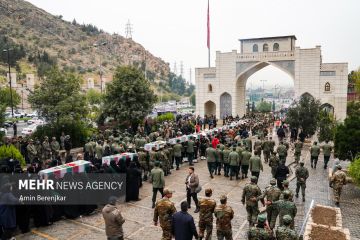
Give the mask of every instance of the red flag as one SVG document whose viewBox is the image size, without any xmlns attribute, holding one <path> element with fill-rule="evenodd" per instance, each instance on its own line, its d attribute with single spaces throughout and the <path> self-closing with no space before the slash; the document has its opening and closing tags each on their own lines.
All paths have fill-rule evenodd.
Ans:
<svg viewBox="0 0 360 240">
<path fill-rule="evenodd" d="M 208 4 L 207 17 L 207 46 L 209 50 L 210 48 L 210 13 L 209 4 L 209 0 L 208 0 Z"/>
</svg>

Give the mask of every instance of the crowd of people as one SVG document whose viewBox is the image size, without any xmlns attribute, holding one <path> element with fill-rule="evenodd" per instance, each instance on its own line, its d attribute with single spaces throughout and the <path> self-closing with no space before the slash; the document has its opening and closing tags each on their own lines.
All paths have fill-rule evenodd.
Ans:
<svg viewBox="0 0 360 240">
<path fill-rule="evenodd" d="M 270 115 L 252 115 L 242 119 L 241 124 L 233 125 L 222 131 L 202 132 L 202 130 L 215 128 L 218 120 L 213 116 L 205 117 L 186 115 L 175 120 L 155 124 L 148 120 L 134 132 L 130 129 L 121 133 L 117 129 L 101 131 L 87 140 L 81 155 L 74 156 L 70 153 L 71 147 L 71 137 L 64 134 L 58 140 L 53 136 L 51 143 L 46 136 L 42 142 L 19 138 L 8 139 L 6 143 L 15 145 L 24 156 L 28 165 L 27 172 L 35 174 L 42 169 L 79 159 L 83 159 L 92 162 L 91 172 L 122 173 L 127 175 L 127 184 L 126 201 L 139 201 L 139 189 L 144 181 L 151 181 L 153 188 L 152 207 L 154 211 L 154 224 L 158 225 L 158 220 L 163 231 L 163 239 L 171 239 L 172 235 L 177 239 L 188 239 L 197 238 L 211 239 L 213 216 L 217 221 L 217 239 L 232 239 L 231 221 L 234 212 L 227 204 L 227 196 L 220 196 L 220 206 L 210 197 L 215 189 L 205 189 L 205 198 L 198 199 L 197 195 L 201 190 L 194 166 L 197 161 L 206 160 L 210 178 L 214 178 L 214 175 L 222 175 L 231 181 L 251 178 L 243 191 L 242 202 L 246 207 L 249 225 L 249 239 L 298 239 L 294 227 L 294 219 L 296 215 L 296 206 L 293 202 L 294 193 L 289 189 L 289 182 L 286 180 L 290 172 L 286 162 L 290 148 L 294 153 L 294 159 L 299 165 L 296 171 L 297 184 L 295 197 L 298 197 L 300 190 L 304 202 L 306 183 L 309 173 L 301 159 L 304 139 L 292 136 L 297 133 L 291 132 L 291 141 L 287 141 L 285 125 L 280 126 L 277 131 L 279 142 L 277 147 L 272 136 L 274 117 Z M 98 206 L 0 206 L 0 209 L 8 208 L 5 218 L 12 221 L 0 224 L 7 237 L 18 225 L 22 232 L 29 231 L 29 219 L 32 217 L 36 226 L 48 225 L 62 217 L 75 218 L 81 215 L 91 214 Z M 186 178 L 187 200 L 181 204 L 181 212 L 177 213 L 171 200 L 172 190 L 164 189 L 166 176 L 179 169 L 186 161 L 189 166 L 189 174 Z M 116 198 L 111 198 L 103 210 L 107 236 L 111 239 L 123 239 L 122 225 L 125 221 L 116 207 Z M 155 141 L 165 141 L 178 136 L 193 134 L 194 132 L 199 133 L 199 137 L 192 137 L 186 142 L 167 143 L 149 151 L 144 151 L 144 144 Z M 137 156 L 131 161 L 111 161 L 109 166 L 102 164 L 102 157 L 125 152 L 136 152 Z M 268 187 L 262 191 L 257 185 L 264 163 L 271 167 L 272 178 Z M 195 213 L 200 213 L 198 233 L 192 218 L 187 212 L 191 205 L 191 198 L 195 204 Z M 315 141 L 310 149 L 312 166 L 316 168 L 320 148 Z M 1 168 L 2 172 L 22 171 L 18 163 L 9 161 Z M 326 168 L 333 148 L 327 141 L 322 147 L 324 155 L 324 168 Z M 340 197 L 343 178 L 342 174 L 334 174 L 333 186 Z M 228 124 L 240 121 L 239 117 L 227 116 L 223 123 Z M 258 202 L 266 206 L 266 214 L 260 214 Z M 17 214 L 27 213 L 26 218 L 16 218 Z M 9 188 L 0 190 L 1 194 L 12 192 Z M 159 201 L 155 201 L 158 191 L 163 198 Z M 64 160 L 59 153 L 62 149 L 66 151 Z M 275 229 L 276 220 L 279 215 L 279 227 Z M 295 236 L 292 238 L 285 238 L 280 236 Z"/>
</svg>

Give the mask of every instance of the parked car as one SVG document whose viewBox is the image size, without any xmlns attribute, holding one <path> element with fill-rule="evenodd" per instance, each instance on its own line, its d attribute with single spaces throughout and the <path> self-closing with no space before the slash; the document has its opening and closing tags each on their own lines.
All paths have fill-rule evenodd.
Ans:
<svg viewBox="0 0 360 240">
<path fill-rule="evenodd" d="M 5 128 L 0 128 L 0 133 L 4 133 L 4 135 L 7 135 L 7 129 Z"/>
<path fill-rule="evenodd" d="M 27 122 L 28 125 L 36 124 L 37 125 L 41 125 L 45 123 L 45 121 L 36 117 L 32 119 L 29 119 Z"/>
<path fill-rule="evenodd" d="M 17 118 L 22 118 L 26 116 L 26 113 L 25 112 L 21 112 L 15 111 L 14 113 L 14 117 Z"/>
<path fill-rule="evenodd" d="M 13 126 L 13 122 L 9 121 L 5 121 L 3 125 L 4 128 L 8 128 Z"/>
<path fill-rule="evenodd" d="M 23 135 L 27 136 L 33 134 L 36 130 L 38 125 L 34 124 L 29 126 L 25 128 L 24 127 L 21 133 Z"/>
<path fill-rule="evenodd" d="M 38 115 L 36 111 L 31 113 L 26 114 L 26 118 L 27 117 L 35 118 L 39 116 Z"/>
</svg>

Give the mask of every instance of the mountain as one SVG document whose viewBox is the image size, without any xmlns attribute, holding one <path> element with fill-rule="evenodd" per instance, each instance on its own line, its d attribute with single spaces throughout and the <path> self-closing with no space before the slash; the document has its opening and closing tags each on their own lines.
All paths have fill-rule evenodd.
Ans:
<svg viewBox="0 0 360 240">
<path fill-rule="evenodd" d="M 153 55 L 140 44 L 132 40 L 116 34 L 110 34 L 98 29 L 96 26 L 76 23 L 76 20 L 69 22 L 62 19 L 62 16 L 54 16 L 28 2 L 21 0 L 0 0 L 0 37 L 5 36 L 13 43 L 23 47 L 27 57 L 22 58 L 18 67 L 23 74 L 31 70 L 39 72 L 39 66 L 36 67 L 36 59 L 41 55 L 43 59 L 45 54 L 47 59 L 53 59 L 49 62 L 55 62 L 59 67 L 77 71 L 87 77 L 93 77 L 98 85 L 100 61 L 102 64 L 102 71 L 107 79 L 111 79 L 111 74 L 118 65 L 129 64 L 137 66 L 147 71 L 147 76 L 150 80 L 163 79 L 167 78 L 170 71 L 168 63 Z M 106 46 L 101 44 L 106 42 Z"/>
</svg>

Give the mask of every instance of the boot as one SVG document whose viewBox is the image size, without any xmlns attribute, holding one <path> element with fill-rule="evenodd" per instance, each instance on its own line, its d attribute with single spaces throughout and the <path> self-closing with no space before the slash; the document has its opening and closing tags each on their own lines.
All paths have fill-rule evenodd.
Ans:
<svg viewBox="0 0 360 240">
<path fill-rule="evenodd" d="M 305 196 L 303 196 L 302 201 L 305 202 Z"/>
<path fill-rule="evenodd" d="M 198 213 L 200 209 L 198 208 L 200 207 L 196 207 L 195 211 L 194 212 L 194 213 Z"/>
<path fill-rule="evenodd" d="M 213 178 L 214 178 L 213 174 L 211 172 L 210 177 Z"/>
<path fill-rule="evenodd" d="M 297 199 L 299 196 L 297 192 L 295 196 Z"/>
<path fill-rule="evenodd" d="M 232 180 L 232 176 L 230 176 L 230 180 Z"/>
<path fill-rule="evenodd" d="M 155 208 L 155 203 L 153 201 L 152 208 Z"/>
</svg>

